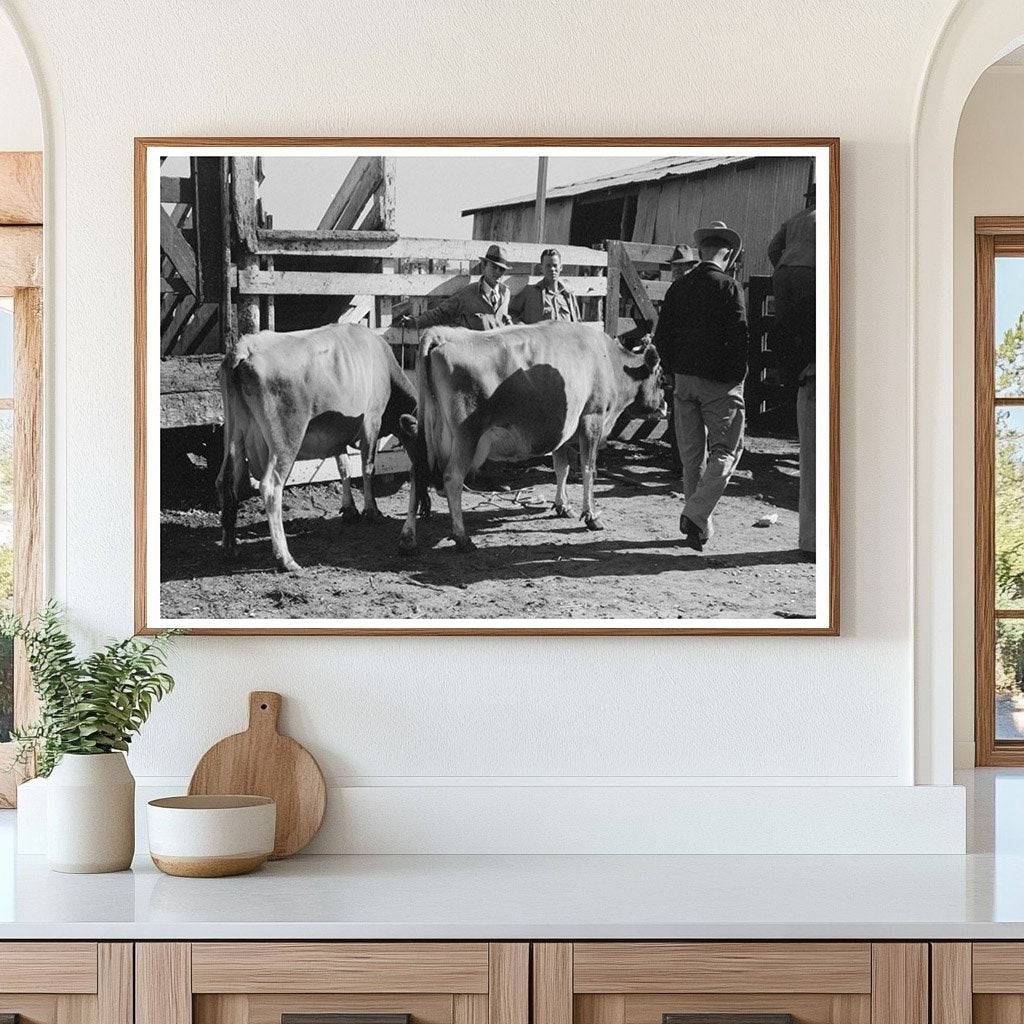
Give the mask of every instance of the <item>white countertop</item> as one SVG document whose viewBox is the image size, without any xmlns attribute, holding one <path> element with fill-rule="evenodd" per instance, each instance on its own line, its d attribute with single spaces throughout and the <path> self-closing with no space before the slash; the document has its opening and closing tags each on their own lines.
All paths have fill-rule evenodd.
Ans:
<svg viewBox="0 0 1024 1024">
<path fill-rule="evenodd" d="M 0 938 L 167 939 L 783 939 L 1024 939 L 1024 772 L 969 773 L 970 854 L 959 856 L 308 856 L 270 864 L 254 875 L 230 879 L 188 880 L 161 875 L 147 858 L 137 857 L 133 871 L 107 875 L 61 875 L 49 871 L 42 856 L 14 856 L 14 812 L 0 812 Z"/>
<path fill-rule="evenodd" d="M 259 873 L 234 879 L 190 880 L 167 877 L 140 860 L 134 871 L 96 877 L 49 873 L 41 857 L 17 859 L 14 872 L 0 883 L 0 938 L 189 939 L 620 939 L 865 938 L 891 939 L 1024 938 L 1024 856 L 973 855 L 876 857 L 534 856 L 397 856 L 301 857 L 268 865 Z"/>
</svg>

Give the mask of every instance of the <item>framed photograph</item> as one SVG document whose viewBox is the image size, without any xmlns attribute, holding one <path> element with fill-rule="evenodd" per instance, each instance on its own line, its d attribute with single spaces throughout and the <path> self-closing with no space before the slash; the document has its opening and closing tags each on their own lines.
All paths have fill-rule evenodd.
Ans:
<svg viewBox="0 0 1024 1024">
<path fill-rule="evenodd" d="M 141 138 L 135 148 L 136 330 L 136 626 L 141 633 L 174 626 L 198 633 L 473 634 L 835 634 L 839 633 L 838 430 L 839 143 L 837 139 L 572 138 L 568 139 L 241 139 Z"/>
</svg>

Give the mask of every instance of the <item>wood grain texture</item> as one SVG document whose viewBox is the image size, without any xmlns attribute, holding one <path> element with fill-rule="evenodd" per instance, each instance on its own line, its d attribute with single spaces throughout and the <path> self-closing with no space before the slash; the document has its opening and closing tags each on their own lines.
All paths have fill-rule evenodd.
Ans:
<svg viewBox="0 0 1024 1024">
<path fill-rule="evenodd" d="M 452 997 L 452 1024 L 488 1024 L 488 995 L 482 994 L 455 993 Z"/>
<path fill-rule="evenodd" d="M 0 993 L 50 993 L 93 994 L 97 993 L 97 944 L 93 942 L 4 942 L 0 948 Z"/>
<path fill-rule="evenodd" d="M 322 824 L 326 806 L 326 786 L 317 762 L 298 742 L 281 734 L 278 729 L 282 700 L 281 695 L 263 690 L 249 694 L 249 721 L 247 730 L 222 739 L 200 759 L 189 785 L 189 794 L 241 794 L 268 797 L 276 802 L 277 814 L 273 860 L 299 853 L 314 837 Z"/>
<path fill-rule="evenodd" d="M 973 1024 L 1024 1024 L 1024 997 L 1019 995 L 1001 994 L 975 994 L 972 1003 L 972 1014 Z"/>
<path fill-rule="evenodd" d="M 249 1024 L 251 1017 L 251 997 L 240 994 L 227 994 L 225 995 L 209 995 L 195 996 L 193 1000 L 193 1024 Z M 279 1010 L 272 1024 L 281 1024 L 281 1015 L 286 1010 Z"/>
<path fill-rule="evenodd" d="M 576 943 L 574 949 L 574 991 L 579 992 L 739 992 L 762 993 L 792 992 L 867 993 L 871 991 L 871 951 L 867 943 L 705 943 Z"/>
<path fill-rule="evenodd" d="M 830 339 L 828 361 L 830 369 L 829 408 L 830 439 L 829 522 L 829 625 L 809 629 L 783 625 L 759 628 L 678 627 L 668 622 L 651 628 L 574 626 L 509 628 L 505 626 L 409 628 L 400 624 L 369 628 L 358 626 L 322 627 L 260 627 L 260 635 L 419 636 L 501 636 L 516 635 L 571 636 L 662 636 L 713 635 L 832 636 L 840 633 L 840 440 L 840 139 L 833 137 L 778 137 L 772 138 L 696 137 L 386 137 L 314 138 L 292 137 L 144 137 L 135 138 L 135 172 L 134 183 L 136 272 L 135 283 L 135 523 L 135 632 L 150 636 L 159 629 L 151 623 L 146 603 L 145 525 L 145 409 L 146 297 L 145 293 L 146 197 L 145 162 L 148 148 L 171 146 L 206 147 L 243 146 L 267 149 L 307 146 L 513 146 L 532 148 L 599 146 L 612 148 L 643 146 L 760 147 L 769 155 L 773 148 L 800 146 L 822 148 L 829 152 L 829 241 Z M 250 635 L 255 631 L 244 627 L 201 627 L 186 632 L 204 635 Z"/>
<path fill-rule="evenodd" d="M 828 994 L 782 993 L 735 994 L 727 993 L 657 993 L 625 996 L 624 1024 L 662 1024 L 663 1015 L 667 1013 L 733 1014 L 738 1013 L 750 1014 L 755 1013 L 791 1014 L 802 1024 L 837 1024 L 833 1017 L 836 999 L 860 1000 L 870 1010 L 870 997 L 862 995 L 833 996 Z M 869 1024 L 869 1021 L 851 1021 L 842 1024 Z"/>
<path fill-rule="evenodd" d="M 38 226 L 0 226 L 0 295 L 11 296 L 17 288 L 40 288 L 43 282 L 43 229 Z"/>
<path fill-rule="evenodd" d="M 62 997 L 52 994 L 8 994 L 0 993 L 0 1024 L 10 1024 L 11 1018 L 20 1017 L 20 1024 L 57 1024 L 58 1011 L 57 1004 Z"/>
<path fill-rule="evenodd" d="M 42 293 L 40 289 L 17 289 L 14 301 L 14 402 L 16 409 L 14 420 L 14 603 L 16 611 L 24 620 L 40 611 L 43 596 L 42 483 L 43 355 Z M 31 676 L 21 643 L 16 648 L 15 669 L 15 724 L 24 725 L 34 720 L 38 713 L 38 701 L 31 684 Z"/>
<path fill-rule="evenodd" d="M 93 995 L 71 995 L 63 994 L 57 997 L 56 1003 L 57 1017 L 57 1024 L 97 1024 L 97 998 Z"/>
<path fill-rule="evenodd" d="M 530 955 L 528 943 L 499 942 L 489 944 L 489 980 L 488 989 L 489 1005 L 488 1014 L 489 1024 L 529 1024 Z"/>
<path fill-rule="evenodd" d="M 832 1002 L 832 1024 L 871 1024 L 871 1011 L 872 1001 L 869 995 L 840 994 L 833 997 Z"/>
<path fill-rule="evenodd" d="M 533 984 L 532 989 L 533 1011 L 532 1024 L 573 1024 L 573 948 L 571 943 L 534 943 L 532 947 L 533 967 Z"/>
<path fill-rule="evenodd" d="M 23 151 L 0 152 L 0 225 L 41 225 L 43 221 L 43 156 L 41 152 Z"/>
<path fill-rule="evenodd" d="M 1024 943 L 1016 942 L 979 942 L 972 945 L 972 990 L 976 993 L 993 993 L 1024 994 Z"/>
<path fill-rule="evenodd" d="M 929 969 L 928 946 L 923 943 L 873 943 L 872 948 L 872 989 L 871 1024 L 929 1024 Z"/>
<path fill-rule="evenodd" d="M 932 943 L 930 949 L 930 988 L 931 1024 L 972 1024 L 972 952 L 970 943 L 956 943 Z"/>
<path fill-rule="evenodd" d="M 975 248 L 975 642 L 975 723 L 976 765 L 991 765 L 996 752 L 995 733 L 994 506 L 995 437 L 994 432 L 994 262 L 992 236 L 977 236 Z"/>
<path fill-rule="evenodd" d="M 192 989 L 190 944 L 177 942 L 168 943 L 142 942 L 135 945 L 135 1024 L 192 1024 Z"/>
<path fill-rule="evenodd" d="M 370 1015 L 393 1014 L 411 1014 L 414 1024 L 453 1024 L 453 996 L 445 994 L 277 994 L 225 995 L 202 994 L 195 997 L 196 1015 L 195 1024 L 217 1024 L 209 1009 L 221 1001 L 240 1000 L 245 1001 L 248 1024 L 280 1024 L 285 1015 L 365 1014 Z M 486 999 L 485 995 L 464 998 Z M 487 1024 L 485 1019 L 478 1024 Z"/>
<path fill-rule="evenodd" d="M 97 998 L 96 1017 L 99 1024 L 134 1024 L 134 947 L 132 943 L 100 943 L 97 948 Z"/>
<path fill-rule="evenodd" d="M 625 1024 L 626 997 L 618 994 L 576 994 L 574 998 L 574 1012 L 575 1024 Z"/>
<path fill-rule="evenodd" d="M 217 943 L 195 943 L 192 947 L 192 986 L 195 993 L 247 992 L 252 993 L 417 993 L 488 992 L 488 952 L 486 943 L 409 942 L 405 943 L 237 943 Z"/>
</svg>

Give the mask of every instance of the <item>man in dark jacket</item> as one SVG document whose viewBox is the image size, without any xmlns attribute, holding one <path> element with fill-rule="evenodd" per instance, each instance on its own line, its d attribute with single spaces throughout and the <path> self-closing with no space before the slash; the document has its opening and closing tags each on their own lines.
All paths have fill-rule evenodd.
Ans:
<svg viewBox="0 0 1024 1024">
<path fill-rule="evenodd" d="M 720 221 L 693 233 L 701 261 L 694 269 L 669 287 L 662 305 L 654 339 L 665 369 L 674 374 L 674 415 L 676 439 L 683 468 L 684 506 L 679 525 L 687 546 L 701 551 L 713 532 L 711 517 L 738 463 L 741 451 L 745 419 L 743 384 L 747 372 L 748 326 L 744 296 L 738 283 L 726 272 L 741 249 L 740 236 Z"/>
<path fill-rule="evenodd" d="M 473 330 L 484 331 L 512 324 L 509 312 L 510 290 L 501 280 L 511 268 L 503 248 L 496 243 L 489 247 L 480 264 L 481 274 L 479 280 L 466 285 L 459 291 L 441 301 L 437 306 L 417 317 L 405 316 L 397 326 L 410 326 L 422 329 L 439 324 L 466 327 Z"/>
</svg>

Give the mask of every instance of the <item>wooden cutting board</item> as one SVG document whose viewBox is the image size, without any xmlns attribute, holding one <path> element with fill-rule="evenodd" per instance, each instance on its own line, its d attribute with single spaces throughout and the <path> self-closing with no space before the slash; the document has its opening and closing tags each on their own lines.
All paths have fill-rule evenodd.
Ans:
<svg viewBox="0 0 1024 1024">
<path fill-rule="evenodd" d="M 281 694 L 259 690 L 249 694 L 249 723 L 246 731 L 229 736 L 215 744 L 200 760 L 193 774 L 188 791 L 190 795 L 231 794 L 257 795 L 274 799 L 277 805 L 277 818 L 273 860 L 293 855 L 308 845 L 319 829 L 325 812 L 326 792 L 323 776 L 315 759 L 296 741 L 278 732 L 278 721 L 282 703 Z"/>
</svg>

